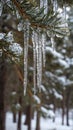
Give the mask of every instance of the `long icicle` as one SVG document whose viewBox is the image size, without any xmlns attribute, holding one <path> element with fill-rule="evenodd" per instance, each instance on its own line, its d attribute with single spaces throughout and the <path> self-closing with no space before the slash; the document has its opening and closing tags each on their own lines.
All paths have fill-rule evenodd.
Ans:
<svg viewBox="0 0 73 130">
<path fill-rule="evenodd" d="M 39 85 L 39 91 L 41 91 L 42 78 L 42 38 L 40 36 L 40 32 L 39 35 L 39 39 L 40 37 L 39 42 L 39 80 L 40 84 L 39 82 L 40 87 Z"/>
<path fill-rule="evenodd" d="M 40 89 L 40 50 L 39 39 L 40 41 L 39 34 L 39 30 L 38 28 L 38 32 L 34 32 L 35 36 L 34 38 L 35 44 L 35 48 L 36 58 L 35 56 L 36 60 L 36 64 L 34 60 L 34 65 L 37 65 L 36 66 L 36 76 L 35 75 L 35 70 L 34 73 L 34 79 L 36 77 L 36 82 L 37 89 L 41 90 Z M 33 45 L 33 47 L 34 47 L 34 46 Z M 34 81 L 34 83 L 35 83 L 35 82 Z M 35 67 L 35 66 L 34 66 L 34 67 Z"/>
<path fill-rule="evenodd" d="M 40 30 L 39 27 L 37 32 L 33 31 L 33 36 L 32 41 L 33 39 L 33 57 L 34 65 L 33 63 L 34 68 L 33 72 L 34 86 L 34 95 L 36 93 L 36 89 L 40 89 L 38 90 L 41 91 L 42 75 L 42 61 L 43 63 L 42 58 L 42 38 L 40 34 Z M 43 48 L 43 50 L 44 50 L 44 49 Z M 45 53 L 44 52 L 44 54 L 45 54 Z M 44 58 L 45 58 L 45 57 L 44 56 Z M 36 87 L 37 87 L 38 88 L 36 88 Z"/>
<path fill-rule="evenodd" d="M 46 58 L 45 49 L 46 45 L 46 41 L 45 34 L 42 34 L 42 39 L 41 37 L 42 41 L 42 50 L 43 62 L 43 67 L 45 67 Z"/>
<path fill-rule="evenodd" d="M 35 31 L 33 31 L 33 38 L 32 36 L 33 44 L 33 68 L 34 68 L 33 72 L 33 76 L 34 88 L 34 94 L 36 94 L 36 38 Z"/>
<path fill-rule="evenodd" d="M 41 87 L 42 79 L 42 40 L 40 32 L 40 29 L 38 27 L 37 39 L 36 46 L 37 44 L 36 50 L 37 48 L 37 86 L 39 90 L 40 91 L 41 91 Z"/>
<path fill-rule="evenodd" d="M 58 9 L 58 5 L 57 0 L 55 0 L 54 2 L 53 0 L 54 12 L 56 14 Z"/>
<path fill-rule="evenodd" d="M 37 88 L 39 88 L 39 84 L 40 86 L 39 81 L 39 35 L 40 34 L 36 33 L 36 52 L 37 56 L 36 54 L 37 58 L 36 56 L 37 60 Z"/>
<path fill-rule="evenodd" d="M 55 51 L 55 43 L 53 35 L 51 38 L 51 42 L 53 51 Z"/>
<path fill-rule="evenodd" d="M 27 82 L 27 75 L 28 69 L 27 71 L 28 67 L 27 69 L 28 65 L 28 50 L 29 36 L 29 22 L 26 20 L 24 24 L 24 96 L 26 94 Z"/>
<path fill-rule="evenodd" d="M 1 1 L 0 3 L 0 16 L 2 15 L 3 9 L 3 5 Z"/>
<path fill-rule="evenodd" d="M 34 94 L 36 93 L 36 89 L 37 90 L 41 91 L 42 75 L 42 66 L 46 67 L 45 66 L 45 40 L 46 42 L 45 37 L 45 35 L 43 34 L 41 35 L 39 27 L 36 33 L 36 31 L 33 31 L 32 39 L 33 45 L 33 63 L 34 61 L 33 65 L 34 71 L 33 69 L 33 74 L 34 88 Z M 28 50 L 29 36 L 29 23 L 28 25 L 25 21 L 24 26 L 24 94 L 26 94 L 27 82 L 27 71 L 28 67 L 27 69 L 28 65 Z"/>
</svg>

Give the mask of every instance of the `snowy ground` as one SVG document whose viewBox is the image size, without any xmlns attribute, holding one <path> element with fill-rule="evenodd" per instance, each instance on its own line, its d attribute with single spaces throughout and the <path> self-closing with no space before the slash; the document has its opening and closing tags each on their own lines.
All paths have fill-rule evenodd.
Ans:
<svg viewBox="0 0 73 130">
<path fill-rule="evenodd" d="M 56 116 L 56 120 L 54 124 L 51 119 L 45 119 L 41 118 L 41 124 L 40 122 L 41 130 L 73 130 L 73 121 L 71 118 L 70 121 L 70 126 L 65 126 L 67 125 L 62 126 L 61 123 L 61 117 L 60 116 Z M 14 124 L 12 121 L 12 113 L 8 112 L 6 115 L 6 130 L 17 130 L 17 126 L 15 122 Z M 25 118 L 25 116 L 22 116 L 22 130 L 27 130 L 27 126 L 25 126 L 23 125 Z M 32 130 L 35 130 L 35 125 L 36 125 L 35 121 L 35 117 L 32 121 Z"/>
</svg>

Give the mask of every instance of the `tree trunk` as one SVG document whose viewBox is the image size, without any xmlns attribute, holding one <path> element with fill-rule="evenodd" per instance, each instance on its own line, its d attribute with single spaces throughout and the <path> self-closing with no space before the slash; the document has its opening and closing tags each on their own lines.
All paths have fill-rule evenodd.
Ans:
<svg viewBox="0 0 73 130">
<path fill-rule="evenodd" d="M 64 105 L 62 108 L 62 125 L 64 125 L 64 112 L 65 114 L 64 109 Z"/>
<path fill-rule="evenodd" d="M 16 114 L 17 113 L 13 112 L 13 122 L 16 123 Z"/>
<path fill-rule="evenodd" d="M 27 107 L 26 113 L 26 117 L 25 124 L 28 125 L 28 130 L 31 130 L 31 120 L 32 116 L 31 111 L 31 107 L 30 103 Z"/>
<path fill-rule="evenodd" d="M 32 110 L 32 115 L 31 116 L 33 120 L 34 118 L 34 107 Z"/>
<path fill-rule="evenodd" d="M 66 117 L 67 115 L 66 119 L 66 123 L 68 127 L 69 125 L 69 104 L 67 104 L 66 108 L 67 106 L 66 111 Z"/>
<path fill-rule="evenodd" d="M 64 121 L 65 109 L 65 91 L 63 89 L 63 93 L 62 106 L 62 125 L 64 125 Z"/>
<path fill-rule="evenodd" d="M 56 100 L 54 96 L 53 103 L 54 106 L 53 111 L 55 115 L 56 110 Z M 53 118 L 53 122 L 55 122 L 55 116 Z"/>
<path fill-rule="evenodd" d="M 5 100 L 4 102 L 5 96 L 5 89 L 6 75 L 6 64 L 4 59 L 0 59 L 1 60 L 0 63 L 0 130 L 5 130 Z"/>
<path fill-rule="evenodd" d="M 22 111 L 20 107 L 18 114 L 18 119 L 17 130 L 21 130 L 21 121 Z M 20 95 L 19 99 L 19 103 L 21 107 L 22 105 L 22 97 Z"/>
<path fill-rule="evenodd" d="M 66 123 L 68 127 L 69 125 L 69 104 L 71 92 L 70 87 L 68 90 L 67 88 L 66 99 Z"/>
<path fill-rule="evenodd" d="M 37 111 L 37 115 L 36 122 L 36 130 L 40 130 L 40 113 L 41 112 Z"/>
<path fill-rule="evenodd" d="M 22 114 L 20 110 L 18 113 L 18 121 L 17 130 L 21 130 L 21 116 Z"/>
</svg>

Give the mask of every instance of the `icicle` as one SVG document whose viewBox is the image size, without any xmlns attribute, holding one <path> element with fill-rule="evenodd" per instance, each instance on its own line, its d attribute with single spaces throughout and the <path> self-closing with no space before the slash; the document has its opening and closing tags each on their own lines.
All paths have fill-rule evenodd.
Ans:
<svg viewBox="0 0 73 130">
<path fill-rule="evenodd" d="M 0 1 L 0 17 L 2 15 L 3 5 Z"/>
<path fill-rule="evenodd" d="M 43 67 L 45 67 L 46 57 L 45 51 L 46 41 L 45 34 L 42 34 L 42 47 L 43 59 Z"/>
<path fill-rule="evenodd" d="M 44 0 L 40 0 L 40 8 L 44 7 Z"/>
<path fill-rule="evenodd" d="M 41 91 L 42 77 L 42 66 L 46 67 L 45 66 L 45 60 L 46 62 L 45 53 L 45 45 L 46 39 L 44 34 L 41 35 L 40 30 L 38 27 L 37 32 L 35 31 L 33 31 L 32 39 L 33 45 L 33 62 L 34 60 L 33 67 L 34 67 L 33 74 L 34 88 L 34 95 L 36 93 L 36 89 L 40 89 L 38 90 Z"/>
<path fill-rule="evenodd" d="M 67 25 L 67 19 L 66 10 L 66 6 L 65 4 L 64 10 L 64 14 L 65 24 L 65 28 L 67 32 L 68 23 Z"/>
<path fill-rule="evenodd" d="M 33 44 L 33 65 L 34 69 L 33 72 L 33 76 L 34 88 L 34 95 L 36 92 L 36 41 L 35 32 L 33 30 L 33 38 L 32 36 Z"/>
<path fill-rule="evenodd" d="M 40 29 L 38 28 L 37 41 L 36 45 L 37 43 L 37 49 L 36 47 L 37 51 L 37 86 L 39 89 L 39 91 L 41 91 L 41 87 L 42 79 L 42 40 L 40 32 Z M 43 49 L 44 50 L 44 46 Z M 45 51 L 43 51 L 43 52 L 44 52 Z"/>
<path fill-rule="evenodd" d="M 40 89 L 38 90 L 41 91 L 42 75 L 42 51 L 43 49 L 43 54 L 45 54 L 44 51 L 44 45 L 42 48 L 42 38 L 40 34 L 40 30 L 39 27 L 37 32 L 33 31 L 33 39 L 32 37 L 33 41 L 33 53 L 34 67 L 33 75 L 34 85 L 34 93 L 36 93 L 36 89 Z M 44 56 L 44 58 L 45 58 L 45 57 Z M 36 87 L 37 87 L 38 88 L 36 88 Z"/>
<path fill-rule="evenodd" d="M 69 27 L 68 29 L 67 17 L 68 19 L 67 14 L 66 6 L 66 2 L 65 0 L 65 4 L 63 8 L 63 16 L 64 14 L 63 21 L 63 25 L 64 23 L 63 28 L 64 28 L 63 31 L 68 37 L 70 34 Z"/>
<path fill-rule="evenodd" d="M 55 13 L 57 13 L 58 7 L 58 5 L 57 0 L 55 0 L 54 2 L 53 0 L 54 12 Z"/>
<path fill-rule="evenodd" d="M 51 38 L 51 42 L 53 50 L 54 52 L 55 50 L 55 43 L 53 35 Z"/>
<path fill-rule="evenodd" d="M 40 86 L 40 82 L 39 77 L 40 79 L 40 75 L 39 72 L 40 74 L 39 69 L 39 35 L 40 34 L 36 33 L 36 48 L 37 60 L 37 85 L 38 89 Z M 38 29 L 38 31 L 39 31 L 39 30 Z"/>
<path fill-rule="evenodd" d="M 26 94 L 27 82 L 27 73 L 28 59 L 28 50 L 29 36 L 29 22 L 26 20 L 24 24 L 24 96 Z"/>
<path fill-rule="evenodd" d="M 42 38 L 40 36 L 39 43 L 39 83 L 40 87 L 39 85 L 39 91 L 41 91 L 42 78 Z M 40 35 L 40 34 L 39 33 L 39 35 Z"/>
<path fill-rule="evenodd" d="M 41 44 L 39 34 L 39 30 L 38 28 L 38 32 L 33 32 L 34 34 L 34 39 L 33 46 L 33 50 L 34 64 L 34 73 L 33 71 L 34 75 L 34 92 L 36 92 L 36 85 L 38 90 L 39 89 L 40 91 L 41 81 L 41 72 L 42 68 L 41 67 L 43 66 L 41 65 L 42 63 L 41 64 L 42 60 L 41 54 L 42 56 L 41 48 Z"/>
</svg>

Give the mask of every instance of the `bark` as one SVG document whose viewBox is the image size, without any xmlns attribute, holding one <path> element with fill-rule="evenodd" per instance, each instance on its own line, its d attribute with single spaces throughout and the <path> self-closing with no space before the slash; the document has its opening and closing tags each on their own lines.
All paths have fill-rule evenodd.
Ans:
<svg viewBox="0 0 73 130">
<path fill-rule="evenodd" d="M 40 113 L 41 112 L 37 111 L 37 115 L 36 122 L 36 130 L 40 130 Z"/>
<path fill-rule="evenodd" d="M 18 114 L 18 119 L 17 130 L 21 130 L 21 121 L 22 111 L 20 107 Z M 20 95 L 19 99 L 19 103 L 21 107 L 22 105 L 22 97 Z"/>
<path fill-rule="evenodd" d="M 53 102 L 54 108 L 53 109 L 55 115 L 56 108 L 56 101 L 55 96 L 53 100 L 55 100 Z M 53 122 L 55 122 L 55 116 L 53 118 Z"/>
<path fill-rule="evenodd" d="M 67 104 L 66 109 L 67 109 L 66 112 L 66 123 L 68 127 L 69 125 L 69 104 Z"/>
<path fill-rule="evenodd" d="M 68 127 L 69 125 L 69 105 L 71 92 L 70 87 L 67 91 L 66 96 L 66 123 Z"/>
<path fill-rule="evenodd" d="M 62 125 L 64 125 L 64 112 L 65 114 L 64 109 L 64 105 L 62 108 Z"/>
<path fill-rule="evenodd" d="M 63 89 L 63 94 L 62 107 L 62 125 L 64 125 L 64 121 L 65 109 L 65 91 Z"/>
<path fill-rule="evenodd" d="M 4 102 L 5 96 L 5 91 L 6 77 L 6 63 L 4 59 L 0 59 L 1 60 L 0 63 L 0 130 L 5 130 L 5 100 Z"/>
<path fill-rule="evenodd" d="M 21 115 L 22 115 L 21 111 L 19 111 L 18 116 L 18 121 L 17 130 L 21 130 Z"/>
<path fill-rule="evenodd" d="M 30 103 L 27 107 L 26 113 L 26 117 L 25 124 L 28 125 L 28 130 L 31 130 L 31 123 L 32 115 L 31 111 L 31 107 Z"/>
<path fill-rule="evenodd" d="M 34 118 L 34 107 L 32 110 L 32 115 L 31 116 L 33 120 Z"/>
<path fill-rule="evenodd" d="M 16 114 L 17 113 L 13 112 L 13 122 L 16 123 Z"/>
</svg>

